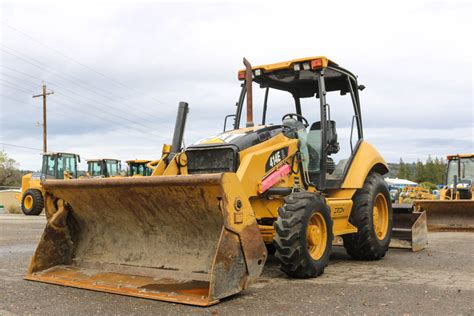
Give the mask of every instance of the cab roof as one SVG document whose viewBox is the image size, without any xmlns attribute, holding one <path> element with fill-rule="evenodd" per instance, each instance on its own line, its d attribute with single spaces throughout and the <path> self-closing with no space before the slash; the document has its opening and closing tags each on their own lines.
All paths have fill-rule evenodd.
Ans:
<svg viewBox="0 0 474 316">
<path fill-rule="evenodd" d="M 253 80 L 262 86 L 290 92 L 295 96 L 303 98 L 317 96 L 318 92 L 318 79 L 319 75 L 317 71 L 325 68 L 325 91 L 339 91 L 344 94 L 350 91 L 352 84 L 352 89 L 357 90 L 357 77 L 347 70 L 341 67 L 336 63 L 324 56 L 316 56 L 314 57 L 306 57 L 270 64 L 260 65 L 252 67 L 253 73 Z M 245 79 L 245 69 L 241 69 L 238 74 L 239 81 Z M 347 78 L 350 78 L 351 84 Z"/>
<path fill-rule="evenodd" d="M 449 155 L 448 154 L 447 159 L 450 160 L 461 158 L 474 158 L 474 153 L 470 154 L 455 154 Z"/>
<path fill-rule="evenodd" d="M 299 63 L 310 62 L 314 60 L 321 60 L 322 64 L 322 67 L 326 67 L 329 65 L 334 66 L 338 66 L 338 64 L 336 63 L 324 56 L 314 56 L 312 57 L 305 57 L 291 60 L 269 64 L 254 66 L 253 65 L 252 70 L 261 69 L 268 72 L 273 71 L 284 69 L 293 69 L 294 65 L 295 64 Z M 245 72 L 245 69 L 239 70 Z"/>
<path fill-rule="evenodd" d="M 79 156 L 79 154 L 64 152 L 45 152 L 47 153 L 42 153 L 42 155 L 69 155 Z"/>
<path fill-rule="evenodd" d="M 132 163 L 148 163 L 152 161 L 150 160 L 137 159 L 133 160 L 127 160 L 126 162 L 127 164 Z"/>
<path fill-rule="evenodd" d="M 94 162 L 106 160 L 120 162 L 122 161 L 118 159 L 108 158 L 102 158 L 100 159 L 89 159 L 85 161 L 90 162 Z"/>
</svg>

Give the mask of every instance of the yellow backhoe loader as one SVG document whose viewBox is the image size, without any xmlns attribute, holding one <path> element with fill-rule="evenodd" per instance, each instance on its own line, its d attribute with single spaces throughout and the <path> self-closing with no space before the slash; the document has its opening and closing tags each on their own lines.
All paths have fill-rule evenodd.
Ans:
<svg viewBox="0 0 474 316">
<path fill-rule="evenodd" d="M 152 161 L 148 160 L 144 160 L 137 159 L 133 160 L 130 160 L 126 161 L 126 162 L 128 166 L 128 176 L 133 177 L 146 176 L 150 176 L 152 173 L 153 169 L 148 167 L 148 164 Z"/>
<path fill-rule="evenodd" d="M 86 178 L 94 177 L 97 178 L 101 178 L 116 177 L 121 176 L 121 161 L 117 159 L 91 159 L 87 161 L 88 168 Z"/>
<path fill-rule="evenodd" d="M 53 152 L 43 154 L 41 172 L 37 173 L 30 173 L 23 176 L 22 181 L 21 194 L 18 194 L 16 197 L 21 203 L 22 212 L 26 215 L 39 215 L 42 211 L 44 207 L 44 193 L 45 191 L 42 185 L 42 181 L 49 179 L 77 179 L 77 163 L 80 162 L 80 156 L 72 153 Z"/>
<path fill-rule="evenodd" d="M 474 154 L 459 154 L 447 156 L 448 165 L 446 175 L 446 185 L 440 192 L 440 200 L 419 199 L 414 201 L 414 206 L 416 210 L 427 212 L 427 222 L 429 231 L 474 231 L 474 158 Z"/>
<path fill-rule="evenodd" d="M 248 287 L 261 273 L 267 257 L 266 245 L 275 247 L 275 256 L 288 277 L 311 278 L 322 274 L 329 262 L 334 236 L 342 236 L 344 247 L 355 260 L 376 260 L 385 257 L 392 235 L 392 209 L 389 192 L 382 175 L 388 172 L 387 164 L 374 147 L 364 140 L 359 95 L 364 86 L 358 84 L 356 76 L 325 57 L 313 57 L 254 67 L 244 58 L 245 69 L 238 72 L 241 90 L 231 130 L 207 138 L 184 149 L 182 143 L 188 103 L 180 102 L 172 144 L 163 146 L 161 159 L 155 163 L 152 176 L 79 180 L 73 181 L 49 180 L 45 182 L 47 225 L 31 262 L 26 279 L 87 289 L 173 302 L 203 306 L 211 305 Z M 262 97 L 260 123 L 254 116 L 254 104 L 259 92 Z M 241 122 L 244 108 L 246 112 L 245 127 Z M 253 92 L 253 81 L 262 89 Z M 336 121 L 343 126 L 336 133 Z"/>
</svg>

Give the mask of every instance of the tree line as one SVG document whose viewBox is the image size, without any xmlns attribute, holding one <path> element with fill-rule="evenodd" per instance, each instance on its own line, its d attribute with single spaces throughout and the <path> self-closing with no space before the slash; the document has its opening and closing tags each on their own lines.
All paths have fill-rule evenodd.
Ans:
<svg viewBox="0 0 474 316">
<path fill-rule="evenodd" d="M 420 183 L 427 182 L 435 184 L 445 184 L 445 176 L 447 165 L 447 161 L 443 158 L 439 158 L 437 157 L 433 159 L 432 157 L 428 156 L 427 160 L 423 164 L 423 162 L 419 160 L 416 162 L 408 163 L 404 162 L 401 157 L 399 163 L 389 163 L 390 170 L 389 177 L 396 177 L 402 179 L 407 179 L 414 182 Z"/>
</svg>

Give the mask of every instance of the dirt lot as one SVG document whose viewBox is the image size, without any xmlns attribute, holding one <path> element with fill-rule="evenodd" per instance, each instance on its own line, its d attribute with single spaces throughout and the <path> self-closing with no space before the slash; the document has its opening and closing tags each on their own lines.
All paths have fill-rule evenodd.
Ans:
<svg viewBox="0 0 474 316">
<path fill-rule="evenodd" d="M 285 314 L 429 314 L 433 315 L 460 314 L 474 314 L 474 233 L 433 233 L 429 235 L 430 246 L 427 250 L 417 253 L 400 250 L 391 250 L 383 260 L 376 262 L 358 262 L 350 259 L 341 248 L 335 249 L 330 265 L 322 277 L 308 280 L 291 280 L 278 270 L 278 264 L 271 258 L 265 268 L 263 276 L 249 289 L 210 308 L 203 308 L 167 303 L 26 281 L 22 279 L 45 223 L 45 217 L 26 217 L 22 215 L 0 214 L 0 315 L 23 314 L 134 314 L 138 315 L 149 314 Z"/>
</svg>

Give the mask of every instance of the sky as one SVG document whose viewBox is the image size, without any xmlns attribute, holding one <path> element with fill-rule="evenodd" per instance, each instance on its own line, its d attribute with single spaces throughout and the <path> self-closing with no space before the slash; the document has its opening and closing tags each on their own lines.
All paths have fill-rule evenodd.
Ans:
<svg viewBox="0 0 474 316">
<path fill-rule="evenodd" d="M 190 108 L 185 134 L 186 145 L 222 131 L 224 116 L 234 113 L 240 90 L 237 74 L 244 56 L 255 65 L 271 63 L 309 56 L 325 56 L 357 75 L 359 83 L 367 87 L 360 94 L 365 139 L 376 147 L 388 162 L 425 160 L 428 156 L 443 157 L 450 153 L 474 152 L 474 121 L 472 73 L 473 10 L 471 1 L 294 1 L 290 2 L 262 1 L 188 1 L 66 1 L 56 2 L 0 1 L 0 148 L 17 160 L 21 169 L 38 170 L 41 162 L 42 134 L 42 100 L 31 96 L 40 93 L 43 81 L 54 94 L 48 97 L 48 150 L 79 153 L 83 162 L 87 159 L 103 157 L 123 159 L 159 159 L 163 143 L 171 143 L 177 107 L 180 101 L 188 101 Z M 270 92 L 268 122 L 279 124 L 282 114 L 294 111 L 290 96 Z M 335 101 L 330 110 L 335 115 L 354 115 Z M 350 120 L 343 120 L 337 125 L 340 136 L 350 131 Z M 316 100 L 305 100 L 303 114 L 313 117 L 311 106 Z M 256 108 L 261 105 L 261 90 L 255 87 Z"/>
</svg>

